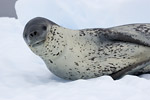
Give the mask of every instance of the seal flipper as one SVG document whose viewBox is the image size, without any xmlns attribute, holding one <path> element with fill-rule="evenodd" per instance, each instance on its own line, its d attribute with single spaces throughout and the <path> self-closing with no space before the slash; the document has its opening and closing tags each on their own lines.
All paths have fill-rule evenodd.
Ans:
<svg viewBox="0 0 150 100">
<path fill-rule="evenodd" d="M 103 34 L 105 38 L 110 40 L 113 41 L 127 42 L 141 45 L 145 46 L 149 46 L 150 48 L 150 24 L 128 24 L 130 25 L 115 26 L 117 27 L 108 28 L 105 30 L 104 28 L 105 33 L 104 31 L 104 34 Z"/>
<path fill-rule="evenodd" d="M 123 69 L 117 72 L 110 75 L 114 80 L 120 79 L 121 78 L 126 75 L 133 75 L 139 71 L 137 70 L 139 70 L 148 66 L 149 64 L 150 66 L 150 60 L 145 60 L 147 61 L 140 62 L 136 64 L 130 65 Z"/>
</svg>

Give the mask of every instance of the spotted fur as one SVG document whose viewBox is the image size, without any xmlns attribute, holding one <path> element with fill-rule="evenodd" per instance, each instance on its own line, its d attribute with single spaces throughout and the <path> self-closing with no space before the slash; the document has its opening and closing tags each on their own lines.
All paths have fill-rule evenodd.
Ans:
<svg viewBox="0 0 150 100">
<path fill-rule="evenodd" d="M 150 58 L 150 42 L 149 38 L 150 34 L 150 24 L 134 24 L 115 27 L 105 29 L 99 28 L 91 29 L 73 30 L 64 28 L 56 24 L 53 24 L 49 29 L 44 43 L 35 47 L 30 47 L 33 52 L 38 55 L 43 59 L 47 66 L 50 71 L 59 77 L 66 79 L 72 80 L 81 79 L 86 79 L 98 77 L 104 75 L 113 75 L 123 70 L 128 68 L 128 71 L 131 71 L 133 69 L 132 65 L 140 64 L 145 65 L 141 62 L 148 61 Z M 140 72 L 143 73 L 148 72 L 150 71 L 150 67 L 143 66 L 142 68 L 140 67 L 137 71 L 136 69 L 135 74 Z M 124 70 L 125 73 L 121 74 L 117 74 L 121 77 L 121 76 L 127 74 Z"/>
</svg>

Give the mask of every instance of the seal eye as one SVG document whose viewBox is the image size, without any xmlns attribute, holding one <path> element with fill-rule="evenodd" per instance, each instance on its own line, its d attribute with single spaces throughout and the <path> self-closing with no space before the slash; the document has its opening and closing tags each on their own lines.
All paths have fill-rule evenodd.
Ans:
<svg viewBox="0 0 150 100">
<path fill-rule="evenodd" d="M 47 30 L 47 27 L 45 26 L 42 27 L 43 30 Z"/>
<path fill-rule="evenodd" d="M 27 38 L 27 34 L 25 34 L 24 37 Z"/>
</svg>

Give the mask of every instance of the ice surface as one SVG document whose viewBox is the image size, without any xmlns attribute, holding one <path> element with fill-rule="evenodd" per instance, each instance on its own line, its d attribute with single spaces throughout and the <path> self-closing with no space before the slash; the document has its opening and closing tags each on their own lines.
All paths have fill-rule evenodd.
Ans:
<svg viewBox="0 0 150 100">
<path fill-rule="evenodd" d="M 92 22 L 93 25 L 98 25 L 96 18 L 94 19 L 94 23 L 90 17 L 92 18 L 98 14 L 93 12 L 96 15 L 91 15 L 87 18 L 87 12 L 85 8 L 89 8 L 89 13 L 96 9 L 99 9 L 98 3 L 94 6 L 97 3 L 91 3 L 90 0 L 86 0 L 88 1 L 84 8 L 78 8 L 76 12 L 72 12 L 74 5 L 68 5 L 62 1 L 56 3 L 56 2 L 49 0 L 52 3 L 46 3 L 46 0 L 42 0 L 43 2 L 41 4 L 40 0 L 36 3 L 35 0 L 19 0 L 17 6 L 16 6 L 18 13 L 19 20 L 12 19 L 6 18 L 0 18 L 0 100 L 150 100 L 150 74 L 146 74 L 139 77 L 133 76 L 128 75 L 119 80 L 114 81 L 111 77 L 107 76 L 103 76 L 98 78 L 86 80 L 69 81 L 61 79 L 53 75 L 46 67 L 43 61 L 37 56 L 31 52 L 23 40 L 22 36 L 24 25 L 29 19 L 39 14 L 54 20 L 61 24 L 71 28 L 71 27 L 76 28 L 80 26 L 83 27 L 89 27 L 88 25 Z M 84 4 L 85 0 L 81 0 L 81 2 L 73 1 L 65 0 L 67 1 L 76 3 L 74 4 L 79 6 L 77 7 L 82 7 L 80 3 Z M 53 14 L 51 16 L 43 11 L 47 9 Z M 112 25 L 107 19 L 103 20 L 99 20 L 103 22 L 106 21 L 108 27 L 108 23 Z M 74 18 L 74 17 L 79 10 L 83 11 Z M 108 7 L 114 4 L 110 4 L 106 6 Z M 59 7 L 54 10 L 55 6 Z M 102 4 L 107 4 L 103 1 L 103 0 Z M 48 4 L 52 4 L 49 7 Z M 86 20 L 91 19 L 87 22 Z M 55 16 L 58 14 L 60 16 Z M 109 1 L 112 3 L 112 0 Z M 93 7 L 92 9 L 91 4 Z M 72 25 L 70 24 L 75 23 Z M 58 11 L 61 10 L 61 12 Z M 85 15 L 85 21 L 84 19 Z"/>
<path fill-rule="evenodd" d="M 68 81 L 59 78 L 55 76 L 50 72 L 49 72 L 44 63 L 40 58 L 32 53 L 27 46 L 24 41 L 22 37 L 23 26 L 22 26 L 18 20 L 5 18 L 0 18 L 0 28 L 1 26 L 0 35 L 1 33 L 0 40 L 0 100 L 84 100 L 139 100 L 149 100 L 150 96 L 149 94 L 150 92 L 150 75 L 148 74 L 142 75 L 141 77 L 133 76 L 128 75 L 123 78 L 119 80 L 115 81 L 110 77 L 109 76 L 105 76 L 93 79 L 86 80 Z"/>
</svg>

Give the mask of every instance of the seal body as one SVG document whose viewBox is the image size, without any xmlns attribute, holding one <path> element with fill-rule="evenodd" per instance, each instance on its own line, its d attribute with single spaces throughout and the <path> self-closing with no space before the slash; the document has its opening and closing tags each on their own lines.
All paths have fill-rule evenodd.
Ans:
<svg viewBox="0 0 150 100">
<path fill-rule="evenodd" d="M 36 43 L 36 41 L 34 45 L 29 45 L 30 48 L 34 53 L 42 58 L 50 71 L 59 77 L 66 79 L 72 80 L 81 79 L 86 79 L 98 77 L 104 75 L 112 75 L 121 71 L 125 69 L 129 70 L 119 73 L 119 77 L 121 77 L 131 70 L 131 74 L 142 73 L 150 72 L 150 68 L 148 64 L 146 64 L 150 59 L 150 54 L 149 56 L 150 49 L 149 32 L 142 33 L 140 29 L 140 25 L 145 25 L 146 28 L 150 26 L 149 24 L 134 24 L 104 29 L 100 28 L 89 29 L 75 30 L 67 29 L 53 23 L 47 23 L 46 26 L 46 32 L 43 31 L 39 34 L 46 34 L 44 40 Z M 28 32 L 32 32 L 35 30 L 39 29 L 33 22 L 37 19 L 44 20 L 39 18 L 35 18 L 26 25 L 24 32 L 24 34 L 28 34 Z M 28 45 L 28 37 L 24 38 Z M 35 28 L 29 28 L 33 26 Z M 35 35 L 36 39 L 38 37 Z M 29 41 L 33 41 L 32 39 Z M 138 68 L 135 66 L 139 66 Z M 113 78 L 116 79 L 116 77 Z M 43 19 L 46 20 L 48 19 Z M 37 24 L 40 25 L 42 24 Z M 136 67 L 131 67 L 134 66 Z"/>
</svg>

